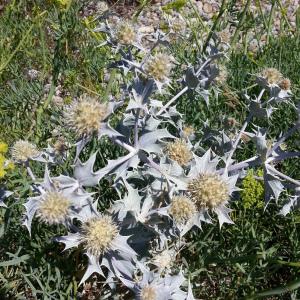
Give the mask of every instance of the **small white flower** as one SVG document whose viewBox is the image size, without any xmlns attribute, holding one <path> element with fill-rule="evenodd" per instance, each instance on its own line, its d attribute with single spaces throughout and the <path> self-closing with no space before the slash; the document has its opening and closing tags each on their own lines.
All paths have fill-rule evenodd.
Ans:
<svg viewBox="0 0 300 300">
<path fill-rule="evenodd" d="M 261 73 L 261 77 L 263 77 L 267 82 L 270 85 L 278 84 L 279 82 L 282 78 L 282 74 L 275 68 L 265 68 Z"/>
<path fill-rule="evenodd" d="M 118 43 L 125 45 L 132 45 L 135 43 L 137 39 L 137 35 L 135 27 L 132 24 L 127 21 L 125 22 L 121 22 L 117 24 L 115 31 L 115 37 Z"/>
<path fill-rule="evenodd" d="M 102 126 L 102 123 L 108 114 L 108 108 L 106 104 L 99 103 L 95 98 L 90 97 L 86 95 L 82 95 L 80 99 L 72 104 L 69 109 L 65 114 L 66 119 L 69 126 L 74 129 L 79 136 L 89 136 L 94 133 L 98 133 Z"/>
<path fill-rule="evenodd" d="M 176 141 L 168 143 L 165 148 L 165 152 L 166 152 L 168 157 L 173 160 L 177 162 L 180 166 L 184 166 L 188 164 L 191 160 L 193 157 L 192 153 L 188 146 L 188 145 L 185 141 L 181 139 L 177 139 Z"/>
<path fill-rule="evenodd" d="M 155 80 L 162 83 L 168 81 L 168 78 L 170 74 L 171 70 L 173 66 L 170 56 L 164 53 L 159 53 L 149 58 L 144 67 L 145 72 L 151 77 Z"/>
<path fill-rule="evenodd" d="M 119 232 L 117 225 L 115 224 L 110 216 L 104 216 L 99 218 L 94 218 L 83 224 L 82 229 L 82 241 L 86 250 L 90 253 L 96 256 L 99 256 L 107 251 L 111 246 L 113 241 L 117 236 Z"/>
<path fill-rule="evenodd" d="M 35 145 L 27 141 L 23 140 L 18 140 L 20 141 L 15 142 L 12 148 L 11 153 L 13 160 L 19 162 L 25 162 L 32 158 L 39 156 L 40 152 L 38 150 Z"/>
<path fill-rule="evenodd" d="M 70 199 L 67 198 L 63 193 L 54 191 L 55 192 L 47 192 L 43 195 L 43 199 L 38 207 L 37 211 L 37 215 L 40 219 L 46 223 L 51 224 L 49 225 L 63 223 L 66 219 L 70 209 L 71 203 Z"/>
<path fill-rule="evenodd" d="M 197 209 L 195 203 L 187 197 L 185 196 L 174 196 L 172 200 L 169 209 L 169 213 L 172 217 L 176 223 L 184 223 L 186 222 L 194 216 L 197 211 Z"/>
</svg>

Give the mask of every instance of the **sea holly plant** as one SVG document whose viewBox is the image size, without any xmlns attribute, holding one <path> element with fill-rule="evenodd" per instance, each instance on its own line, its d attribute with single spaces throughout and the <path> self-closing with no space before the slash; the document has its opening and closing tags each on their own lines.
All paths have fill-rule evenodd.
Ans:
<svg viewBox="0 0 300 300">
<path fill-rule="evenodd" d="M 255 75 L 260 92 L 256 95 L 244 95 L 249 110 L 247 118 L 239 130 L 227 135 L 225 129 L 213 130 L 205 123 L 202 132 L 184 123 L 184 117 L 176 108 L 176 104 L 185 93 L 189 92 L 209 104 L 213 99 L 210 90 L 218 82 L 221 72 L 217 61 L 223 56 L 213 44 L 206 47 L 206 52 L 198 55 L 197 62 L 190 64 L 182 78 L 175 78 L 173 71 L 178 63 L 171 55 L 166 32 L 153 33 L 154 44 L 149 50 L 142 47 L 136 27 L 129 23 L 112 26 L 106 23 L 97 30 L 106 34 L 106 47 L 111 46 L 118 60 L 110 65 L 124 74 L 124 84 L 120 89 L 121 99 L 112 98 L 106 103 L 88 95 L 82 95 L 65 110 L 63 117 L 70 131 L 75 132 L 77 140 L 73 142 L 76 151 L 72 171 L 65 175 L 53 176 L 52 166 L 63 161 L 52 159 L 39 159 L 41 152 L 34 145 L 26 141 L 20 141 L 12 148 L 12 157 L 18 163 L 25 166 L 32 181 L 32 197 L 28 198 L 25 207 L 24 224 L 31 233 L 32 222 L 43 222 L 48 224 L 65 226 L 67 234 L 53 238 L 56 242 L 65 244 L 65 250 L 76 248 L 88 257 L 88 266 L 80 283 L 85 283 L 94 272 L 103 277 L 112 295 L 117 293 L 120 286 L 127 287 L 135 298 L 143 300 L 166 299 L 194 299 L 187 272 L 177 255 L 185 245 L 184 235 L 205 223 L 213 223 L 217 217 L 221 230 L 224 223 L 233 224 L 230 214 L 232 201 L 236 201 L 241 185 L 241 179 L 253 168 L 260 168 L 263 172 L 261 180 L 264 184 L 266 206 L 273 198 L 277 201 L 282 193 L 290 194 L 290 201 L 279 212 L 284 215 L 298 205 L 300 182 L 281 172 L 277 163 L 289 158 L 299 159 L 300 153 L 287 151 L 282 146 L 289 137 L 300 129 L 300 121 L 296 122 L 289 130 L 274 139 L 270 139 L 268 129 L 259 127 L 255 122 L 262 119 L 268 123 L 275 109 L 283 102 L 291 104 L 290 82 L 276 69 L 268 68 Z M 113 160 L 108 160 L 104 167 L 97 169 L 98 149 L 87 159 L 82 158 L 91 141 L 104 140 L 104 136 L 123 150 L 123 155 Z M 119 198 L 104 211 L 99 210 L 101 198 L 97 199 L 94 192 L 103 179 L 109 179 Z M 255 146 L 256 151 L 253 156 L 238 162 L 236 152 L 246 136 Z M 45 164 L 44 180 L 39 180 L 34 174 L 29 163 L 39 163 Z M 173 96 L 174 86 L 181 89 Z"/>
</svg>

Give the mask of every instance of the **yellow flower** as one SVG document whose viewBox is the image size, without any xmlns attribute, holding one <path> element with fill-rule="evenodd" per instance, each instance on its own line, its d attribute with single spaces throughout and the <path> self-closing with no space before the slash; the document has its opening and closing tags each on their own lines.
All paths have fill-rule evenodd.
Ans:
<svg viewBox="0 0 300 300">
<path fill-rule="evenodd" d="M 60 9 L 64 9 L 68 10 L 71 5 L 72 1 L 73 0 L 53 0 L 54 4 L 56 4 Z"/>
<path fill-rule="evenodd" d="M 4 177 L 6 174 L 6 172 L 3 167 L 0 167 L 0 179 Z"/>
<path fill-rule="evenodd" d="M 5 161 L 5 157 L 0 153 L 0 167 L 4 165 Z"/>
<path fill-rule="evenodd" d="M 6 165 L 6 169 L 9 170 L 14 170 L 15 168 L 15 164 L 11 161 L 10 161 L 5 162 L 8 163 Z"/>
<path fill-rule="evenodd" d="M 0 142 L 0 153 L 6 153 L 8 150 L 8 145 L 6 143 L 2 142 Z"/>
<path fill-rule="evenodd" d="M 253 207 L 260 208 L 264 207 L 264 187 L 262 182 L 256 179 L 255 179 L 253 170 L 249 170 L 249 171 L 247 175 L 244 179 L 243 178 L 241 195 L 244 208 L 248 209 Z M 263 176 L 263 171 L 259 170 L 257 173 L 258 176 Z"/>
</svg>

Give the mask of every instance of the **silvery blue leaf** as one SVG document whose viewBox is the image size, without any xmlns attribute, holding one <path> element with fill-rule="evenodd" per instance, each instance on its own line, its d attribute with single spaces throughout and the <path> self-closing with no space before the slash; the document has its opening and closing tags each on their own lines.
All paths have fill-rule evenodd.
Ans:
<svg viewBox="0 0 300 300">
<path fill-rule="evenodd" d="M 7 207 L 4 202 L 3 202 L 5 198 L 6 198 L 13 194 L 13 192 L 7 191 L 1 188 L 0 189 L 0 207 Z"/>
<path fill-rule="evenodd" d="M 65 236 L 57 237 L 54 240 L 57 242 L 64 243 L 65 245 L 64 251 L 68 249 L 70 249 L 74 247 L 78 247 L 81 241 L 81 237 L 79 233 L 69 233 L 69 234 Z"/>
<path fill-rule="evenodd" d="M 148 100 L 154 88 L 154 84 L 153 80 L 147 80 L 146 84 L 141 80 L 138 78 L 137 77 L 134 81 L 132 92 L 132 93 L 134 97 L 135 101 L 141 105 L 144 105 L 148 103 Z"/>
<path fill-rule="evenodd" d="M 94 165 L 96 158 L 97 152 L 96 152 L 84 163 L 82 163 L 79 158 L 75 163 L 74 170 L 74 176 L 78 181 L 80 185 L 85 186 L 95 186 L 98 184 L 100 176 L 96 174 L 93 170 Z"/>
<path fill-rule="evenodd" d="M 188 292 L 186 300 L 195 300 L 194 295 L 193 297 L 192 287 L 190 281 L 188 283 Z"/>
<path fill-rule="evenodd" d="M 94 255 L 87 253 L 86 254 L 88 257 L 88 266 L 86 271 L 84 275 L 79 284 L 80 285 L 84 283 L 93 273 L 97 273 L 104 277 L 106 276 L 103 273 L 99 263 L 99 258 L 94 256 Z"/>
<path fill-rule="evenodd" d="M 194 89 L 198 87 L 199 83 L 199 79 L 196 75 L 193 67 L 189 67 L 186 72 L 184 79 L 185 79 L 185 82 L 189 89 Z"/>
<path fill-rule="evenodd" d="M 229 214 L 232 210 L 228 208 L 225 206 L 221 206 L 214 209 L 218 217 L 220 228 L 221 228 L 224 223 L 233 224 L 235 224 L 234 223 L 229 216 Z"/>
<path fill-rule="evenodd" d="M 27 199 L 30 199 L 24 204 L 22 205 L 24 206 L 26 210 L 26 214 L 25 218 L 23 222 L 23 225 L 27 227 L 28 230 L 30 235 L 31 235 L 31 228 L 32 220 L 38 208 L 39 202 L 39 198 L 41 197 L 32 197 Z"/>
<path fill-rule="evenodd" d="M 158 126 L 160 125 L 161 121 L 158 120 L 151 116 L 148 118 L 147 118 L 145 126 L 145 130 L 150 132 L 156 130 L 157 130 Z"/>
<path fill-rule="evenodd" d="M 98 136 L 99 140 L 102 136 L 107 136 L 111 138 L 116 137 L 120 137 L 123 135 L 114 129 L 112 128 L 111 128 L 108 122 L 106 123 L 102 123 L 102 125 L 99 131 Z"/>
<path fill-rule="evenodd" d="M 159 129 L 153 132 L 147 133 L 141 136 L 141 137 L 139 140 L 139 148 L 145 150 L 146 152 L 149 146 L 150 148 L 152 144 L 164 138 L 175 138 L 174 136 L 170 134 L 166 128 L 162 129 Z"/>
<path fill-rule="evenodd" d="M 79 156 L 81 152 L 89 141 L 91 140 L 91 137 L 83 137 L 81 138 L 77 141 L 75 145 L 76 147 L 76 153 L 74 161 L 75 159 L 76 161 Z"/>
<path fill-rule="evenodd" d="M 264 173 L 265 196 L 265 201 L 268 203 L 272 197 L 274 197 L 277 203 L 277 201 L 281 193 L 284 189 L 284 187 L 282 183 L 281 182 L 271 170 L 267 168 L 267 164 Z"/>
<path fill-rule="evenodd" d="M 290 212 L 292 208 L 299 199 L 298 198 L 300 197 L 294 196 L 292 197 L 290 197 L 289 202 L 284 205 L 280 211 L 279 214 L 280 215 L 286 216 Z"/>
</svg>

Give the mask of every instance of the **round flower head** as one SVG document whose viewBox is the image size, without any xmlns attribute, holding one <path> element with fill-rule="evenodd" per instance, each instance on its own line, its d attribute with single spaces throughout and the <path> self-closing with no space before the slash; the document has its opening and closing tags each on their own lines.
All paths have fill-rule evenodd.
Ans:
<svg viewBox="0 0 300 300">
<path fill-rule="evenodd" d="M 128 22 L 121 22 L 116 28 L 115 35 L 117 42 L 121 44 L 128 45 L 132 45 L 136 40 L 136 32 L 134 27 Z"/>
<path fill-rule="evenodd" d="M 171 215 L 175 222 L 179 223 L 183 223 L 187 221 L 193 217 L 197 211 L 196 206 L 193 201 L 188 198 L 184 196 L 175 196 L 172 200 L 171 204 L 169 208 L 169 214 Z"/>
<path fill-rule="evenodd" d="M 230 39 L 232 35 L 233 34 L 231 34 L 229 29 L 225 29 L 221 31 L 216 33 L 216 34 L 221 41 L 221 42 L 229 44 L 230 43 Z"/>
<path fill-rule="evenodd" d="M 191 126 L 187 126 L 183 128 L 182 133 L 183 131 L 183 135 L 186 139 L 187 138 L 191 136 L 195 133 L 195 129 Z"/>
<path fill-rule="evenodd" d="M 173 276 L 167 275 L 163 277 L 159 274 L 149 270 L 146 266 L 140 263 L 137 263 L 139 270 L 142 274 L 139 281 L 135 281 L 127 280 L 123 282 L 126 286 L 133 290 L 136 296 L 135 299 L 140 300 L 152 300 L 175 299 L 186 299 L 186 293 L 181 290 L 180 291 L 180 287 L 185 280 L 181 272 Z"/>
<path fill-rule="evenodd" d="M 216 83 L 220 85 L 224 85 L 226 82 L 228 77 L 228 73 L 226 68 L 224 67 L 226 66 L 219 66 L 218 69 L 219 69 L 218 72 L 219 70 L 217 77 L 215 79 Z"/>
<path fill-rule="evenodd" d="M 71 203 L 71 201 L 61 193 L 59 192 L 46 192 L 43 196 L 44 199 L 41 203 L 37 210 L 37 215 L 40 219 L 46 223 L 50 224 L 58 224 L 63 222 L 66 218 L 68 214 Z"/>
<path fill-rule="evenodd" d="M 64 138 L 63 137 L 60 137 L 55 141 L 54 145 L 54 149 L 55 153 L 60 154 L 61 154 L 61 155 L 65 153 L 68 148 L 68 147 Z"/>
<path fill-rule="evenodd" d="M 287 91 L 291 89 L 291 81 L 287 78 L 283 78 L 279 83 L 279 87 L 284 90 Z"/>
<path fill-rule="evenodd" d="M 151 263 L 157 267 L 159 272 L 161 273 L 165 271 L 166 270 L 170 270 L 171 267 L 174 261 L 176 254 L 174 250 L 172 250 L 166 249 L 159 253 L 157 253 L 153 255 L 153 260 L 152 258 Z"/>
<path fill-rule="evenodd" d="M 112 242 L 117 236 L 119 232 L 117 225 L 115 224 L 110 216 L 104 216 L 100 218 L 94 218 L 83 224 L 82 229 L 83 240 L 84 246 L 88 252 L 96 256 L 99 256 L 105 252 L 110 248 Z"/>
<path fill-rule="evenodd" d="M 147 61 L 145 65 L 145 72 L 151 77 L 155 80 L 161 82 L 165 82 L 170 74 L 172 67 L 172 63 L 169 56 L 166 54 L 162 53 L 158 53 Z"/>
<path fill-rule="evenodd" d="M 13 160 L 21 162 L 25 162 L 29 160 L 28 159 L 35 157 L 36 157 L 40 154 L 35 145 L 27 141 L 21 140 L 20 140 L 16 142 L 15 143 L 12 148 L 11 153 Z"/>
<path fill-rule="evenodd" d="M 192 199 L 199 210 L 208 208 L 213 209 L 228 201 L 230 194 L 229 187 L 227 183 L 217 174 L 211 173 L 205 173 L 201 174 L 190 182 L 188 185 L 188 196 Z"/>
<path fill-rule="evenodd" d="M 188 164 L 188 162 L 193 158 L 192 153 L 188 147 L 187 143 L 184 140 L 180 139 L 179 139 L 174 142 L 170 143 L 167 144 L 166 148 L 166 152 L 169 158 L 177 162 L 179 165 L 183 166 Z"/>
<path fill-rule="evenodd" d="M 272 85 L 274 84 L 278 84 L 278 83 L 282 77 L 282 74 L 275 68 L 266 68 L 261 72 L 261 76 L 266 79 L 267 83 Z"/>
<path fill-rule="evenodd" d="M 171 23 L 172 29 L 175 31 L 173 32 L 179 33 L 183 33 L 186 29 L 186 25 L 183 19 L 179 17 L 175 18 L 174 18 Z"/>
<path fill-rule="evenodd" d="M 79 136 L 86 135 L 90 135 L 99 131 L 101 127 L 101 124 L 104 120 L 107 115 L 108 111 L 107 105 L 99 103 L 96 99 L 85 95 L 80 97 L 79 101 L 74 102 L 71 106 L 69 111 L 66 115 L 67 120 L 69 125 L 76 131 Z"/>
<path fill-rule="evenodd" d="M 97 2 L 96 6 L 96 10 L 99 15 L 105 14 L 103 13 L 107 11 L 108 11 L 109 8 L 106 2 L 104 1 L 101 1 Z"/>
<path fill-rule="evenodd" d="M 78 228 L 77 232 L 70 233 L 66 236 L 56 238 L 56 241 L 65 243 L 66 249 L 82 245 L 89 260 L 89 264 L 80 284 L 84 282 L 95 272 L 105 277 L 101 268 L 102 265 L 109 269 L 109 271 L 115 274 L 123 274 L 130 278 L 134 270 L 133 262 L 136 256 L 136 252 L 127 244 L 128 236 L 124 236 L 120 235 L 118 226 L 110 215 L 102 215 L 97 212 L 97 200 L 92 206 L 86 207 L 83 213 L 78 215 L 78 219 L 82 224 L 81 228 Z"/>
</svg>

